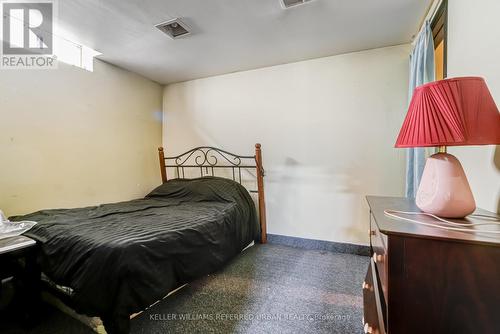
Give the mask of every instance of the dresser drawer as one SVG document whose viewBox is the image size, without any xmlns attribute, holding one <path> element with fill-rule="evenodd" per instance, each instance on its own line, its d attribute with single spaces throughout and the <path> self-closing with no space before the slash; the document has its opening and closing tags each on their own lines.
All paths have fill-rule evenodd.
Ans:
<svg viewBox="0 0 500 334">
<path fill-rule="evenodd" d="M 375 273 L 375 266 L 372 260 L 370 262 L 367 273 L 362 287 L 363 289 L 363 294 L 364 310 L 363 319 L 364 333 L 379 334 L 385 334 L 385 325 L 383 321 L 383 311 L 380 298 L 380 294 L 378 290 L 377 276 Z"/>
<path fill-rule="evenodd" d="M 372 250 L 372 258 L 376 266 L 379 276 L 383 294 L 387 304 L 388 298 L 388 282 L 387 265 L 388 261 L 387 236 L 381 233 L 373 217 L 371 217 L 370 224 L 370 242 Z"/>
</svg>

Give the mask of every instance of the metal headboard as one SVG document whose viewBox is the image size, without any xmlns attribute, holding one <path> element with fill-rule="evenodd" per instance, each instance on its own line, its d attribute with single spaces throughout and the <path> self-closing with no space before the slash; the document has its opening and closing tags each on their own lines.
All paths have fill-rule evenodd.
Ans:
<svg viewBox="0 0 500 334">
<path fill-rule="evenodd" d="M 215 171 L 220 169 L 229 170 L 232 180 L 242 184 L 242 170 L 249 170 L 255 169 L 256 173 L 255 177 L 257 181 L 257 189 L 248 189 L 249 192 L 258 194 L 259 208 L 259 217 L 261 228 L 261 243 L 266 243 L 266 220 L 263 179 L 264 175 L 264 170 L 262 163 L 261 144 L 255 144 L 255 155 L 238 155 L 218 148 L 207 146 L 196 147 L 188 151 L 176 156 L 165 157 L 163 147 L 158 148 L 162 180 L 164 184 L 168 179 L 167 172 L 167 168 L 175 169 L 176 174 L 176 178 L 186 178 L 186 170 L 199 170 L 199 177 L 215 176 Z"/>
<path fill-rule="evenodd" d="M 242 169 L 257 169 L 256 155 L 250 156 L 237 155 L 218 148 L 207 146 L 203 146 L 194 148 L 177 156 L 165 157 L 165 168 L 173 168 L 176 172 L 176 178 L 186 178 L 186 169 L 198 169 L 200 177 L 209 176 L 215 176 L 215 169 L 222 169 L 230 170 L 233 180 L 242 184 Z M 250 189 L 249 192 L 258 193 L 258 189 Z M 263 168 L 261 171 L 264 176 Z"/>
</svg>

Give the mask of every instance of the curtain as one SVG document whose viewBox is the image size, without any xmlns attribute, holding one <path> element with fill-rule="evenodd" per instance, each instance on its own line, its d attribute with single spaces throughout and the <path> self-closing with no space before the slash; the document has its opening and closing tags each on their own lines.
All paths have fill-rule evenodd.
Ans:
<svg viewBox="0 0 500 334">
<path fill-rule="evenodd" d="M 434 47 L 434 42 L 432 32 L 429 21 L 425 21 L 424 25 L 415 42 L 415 44 L 410 56 L 409 100 L 411 101 L 414 89 L 418 86 L 435 80 Z M 406 170 L 406 196 L 413 198 L 415 197 L 421 178 L 425 164 L 426 157 L 430 151 L 423 148 L 409 148 L 407 153 Z"/>
</svg>

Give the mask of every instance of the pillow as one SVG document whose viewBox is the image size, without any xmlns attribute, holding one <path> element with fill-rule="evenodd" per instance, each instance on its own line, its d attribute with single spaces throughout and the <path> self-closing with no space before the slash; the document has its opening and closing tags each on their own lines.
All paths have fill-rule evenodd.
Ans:
<svg viewBox="0 0 500 334">
<path fill-rule="evenodd" d="M 179 198 L 200 201 L 233 201 L 237 198 L 240 198 L 244 192 L 248 197 L 249 195 L 245 188 L 238 183 L 230 179 L 208 176 L 206 177 L 191 179 L 175 179 L 168 181 L 156 188 L 147 195 L 146 196 L 147 198 L 158 197 Z"/>
</svg>

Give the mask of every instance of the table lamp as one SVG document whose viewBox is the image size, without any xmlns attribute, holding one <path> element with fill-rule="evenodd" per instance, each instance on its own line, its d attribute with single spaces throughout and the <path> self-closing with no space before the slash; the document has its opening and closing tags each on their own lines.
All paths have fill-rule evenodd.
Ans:
<svg viewBox="0 0 500 334">
<path fill-rule="evenodd" d="M 460 163 L 456 157 L 446 152 L 446 146 L 481 145 L 500 145 L 500 114 L 483 78 L 477 77 L 460 77 L 433 82 L 417 87 L 414 92 L 409 108 L 398 137 L 395 146 L 399 148 L 418 147 L 439 147 L 438 152 L 427 159 L 416 196 L 416 205 L 424 212 L 447 218 L 461 218 L 472 213 L 476 209 L 475 201 L 464 171 Z"/>
</svg>

